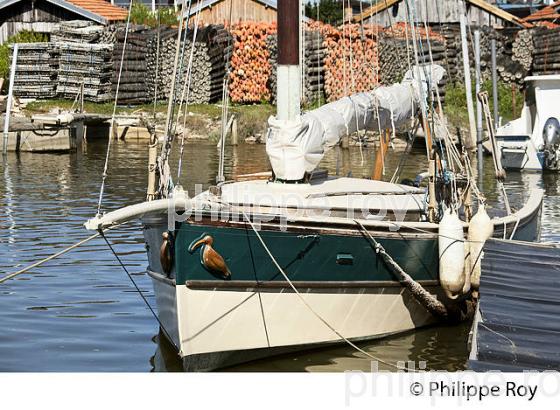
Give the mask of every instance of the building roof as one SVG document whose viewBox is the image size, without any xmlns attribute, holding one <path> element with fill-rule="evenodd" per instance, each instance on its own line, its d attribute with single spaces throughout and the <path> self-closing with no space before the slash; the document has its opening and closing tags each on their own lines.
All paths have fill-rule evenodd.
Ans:
<svg viewBox="0 0 560 410">
<path fill-rule="evenodd" d="M 184 12 L 184 18 L 189 18 L 194 15 L 200 10 L 204 9 L 224 0 L 201 0 L 193 7 L 191 7 L 190 13 Z M 255 2 L 260 3 L 268 7 L 270 7 L 276 10 L 277 8 L 277 0 L 252 0 Z"/>
<path fill-rule="evenodd" d="M 103 0 L 44 0 L 47 2 L 77 14 L 85 18 L 102 24 L 106 24 L 110 22 L 126 20 L 128 12 L 126 9 L 111 4 L 107 1 Z M 0 9 L 1 9 L 19 2 L 23 0 L 0 0 Z"/>
<path fill-rule="evenodd" d="M 524 20 L 525 21 L 533 22 L 547 20 L 553 20 L 560 19 L 560 1 L 557 1 L 552 4 L 539 10 L 536 12 L 526 17 Z"/>
</svg>

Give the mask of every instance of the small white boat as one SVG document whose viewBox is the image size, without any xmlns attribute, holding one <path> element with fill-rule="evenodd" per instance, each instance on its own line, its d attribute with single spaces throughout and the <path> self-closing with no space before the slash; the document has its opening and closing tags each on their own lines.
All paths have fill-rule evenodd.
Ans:
<svg viewBox="0 0 560 410">
<path fill-rule="evenodd" d="M 529 76 L 525 80 L 527 86 L 526 91 L 525 102 L 520 117 L 498 128 L 496 136 L 502 164 L 505 169 L 538 171 L 547 170 L 558 170 L 560 166 L 560 106 L 557 105 L 560 100 L 560 75 Z"/>
</svg>

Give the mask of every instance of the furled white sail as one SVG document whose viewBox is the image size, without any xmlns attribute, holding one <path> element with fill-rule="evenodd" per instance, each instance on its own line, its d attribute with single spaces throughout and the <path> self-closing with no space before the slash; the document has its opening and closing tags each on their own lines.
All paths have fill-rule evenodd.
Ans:
<svg viewBox="0 0 560 410">
<path fill-rule="evenodd" d="M 269 120 L 269 127 L 266 145 L 266 150 L 276 177 L 283 180 L 297 181 L 303 179 L 306 173 L 313 172 L 327 151 L 339 143 L 341 138 L 361 130 L 380 130 L 397 128 L 416 115 L 422 97 L 427 95 L 428 87 L 436 88 L 446 72 L 439 64 L 429 66 L 415 67 L 407 72 L 401 83 L 385 87 L 379 87 L 370 92 L 357 93 L 303 114 L 298 121 L 281 121 L 272 116 Z"/>
</svg>

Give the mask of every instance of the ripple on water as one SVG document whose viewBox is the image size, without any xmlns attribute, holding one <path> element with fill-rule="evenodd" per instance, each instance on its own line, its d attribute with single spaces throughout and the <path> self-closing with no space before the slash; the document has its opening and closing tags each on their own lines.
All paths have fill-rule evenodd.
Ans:
<svg viewBox="0 0 560 410">
<path fill-rule="evenodd" d="M 30 274 L 0 285 L 1 335 L 0 353 L 0 371 L 120 371 L 181 370 L 181 363 L 168 343 L 159 341 L 157 324 L 102 239 L 95 239 L 82 247 L 33 270 Z M 9 154 L 2 170 L 3 182 L 0 186 L 0 272 L 10 272 L 50 255 L 88 236 L 82 224 L 95 214 L 106 148 L 102 142 L 90 141 L 82 153 L 67 155 L 32 154 Z M 391 363 L 401 360 L 425 360 L 429 369 L 459 370 L 464 368 L 467 355 L 466 344 L 467 324 L 456 327 L 434 327 L 374 342 L 362 343 L 361 347 L 382 360 Z M 123 205 L 142 201 L 145 195 L 147 154 L 146 143 L 130 141 L 113 145 L 103 209 L 113 209 Z M 237 371 L 320 371 L 369 370 L 370 362 L 345 345 L 251 363 L 231 369 Z M 530 186 L 542 186 L 546 192 L 543 214 L 543 240 L 556 240 L 560 219 L 559 189 L 556 175 L 525 175 L 510 173 L 507 184 L 513 200 L 519 202 Z M 146 297 L 155 306 L 152 284 L 143 271 L 147 263 L 141 231 L 137 225 L 109 232 L 108 236 Z M 218 163 L 217 149 L 211 144 L 187 144 L 182 185 L 191 192 L 199 182 L 205 188 L 214 181 Z M 234 150 L 228 146 L 226 162 L 226 175 L 258 172 L 269 168 L 263 145 L 242 145 Z M 358 177 L 370 175 L 374 151 L 353 149 L 344 153 L 341 174 L 351 174 Z M 413 151 L 404 168 L 402 177 L 412 177 L 425 170 L 424 151 Z M 337 160 L 335 151 L 330 151 L 323 164 L 334 173 Z M 391 155 L 386 162 L 386 175 L 391 175 L 400 157 Z M 491 192 L 496 189 L 487 162 L 485 185 Z M 489 200 L 501 208 L 499 196 L 490 193 Z M 178 158 L 172 157 L 173 169 Z"/>
</svg>

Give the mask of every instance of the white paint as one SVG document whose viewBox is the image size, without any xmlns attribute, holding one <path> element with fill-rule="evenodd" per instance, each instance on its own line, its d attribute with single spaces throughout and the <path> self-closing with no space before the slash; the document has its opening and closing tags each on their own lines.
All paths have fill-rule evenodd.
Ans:
<svg viewBox="0 0 560 410">
<path fill-rule="evenodd" d="M 483 250 L 484 242 L 492 236 L 494 229 L 492 222 L 485 209 L 485 205 L 481 204 L 477 212 L 471 220 L 469 224 L 468 235 L 467 237 L 469 246 L 469 264 L 471 268 L 470 277 L 470 282 L 473 289 L 478 290 L 480 282 L 481 268 L 481 262 L 483 254 Z"/>
<path fill-rule="evenodd" d="M 455 299 L 462 293 L 465 282 L 464 262 L 465 256 L 464 236 L 462 223 L 455 211 L 447 210 L 439 224 L 439 235 L 438 239 L 439 253 L 439 272 L 440 282 L 442 287 L 449 298 Z"/>
<path fill-rule="evenodd" d="M 178 286 L 176 290 L 181 356 L 274 347 L 285 347 L 339 341 L 339 337 L 315 316 L 301 301 L 296 294 L 287 289 L 261 292 L 262 311 L 258 293 L 250 291 L 191 290 L 184 286 Z M 301 290 L 307 302 L 332 326 L 347 338 L 373 338 L 410 330 L 433 322 L 432 316 L 423 308 L 402 288 L 396 287 L 394 293 L 387 288 L 367 289 L 354 289 L 350 292 L 340 289 L 316 292 Z"/>
<path fill-rule="evenodd" d="M 276 119 L 280 121 L 299 122 L 300 112 L 301 90 L 300 86 L 301 76 L 300 67 L 297 65 L 278 65 L 277 72 L 277 115 Z"/>
<path fill-rule="evenodd" d="M 524 80 L 527 86 L 526 97 L 520 117 L 497 129 L 497 141 L 503 167 L 507 169 L 519 169 L 539 171 L 544 167 L 539 157 L 539 153 L 542 149 L 543 143 L 543 131 L 545 122 L 552 117 L 560 119 L 560 107 L 557 103 L 560 99 L 560 75 L 529 76 Z M 517 137 L 515 141 L 508 140 L 504 137 Z"/>
</svg>

